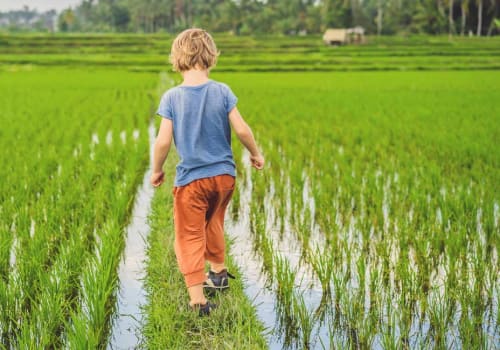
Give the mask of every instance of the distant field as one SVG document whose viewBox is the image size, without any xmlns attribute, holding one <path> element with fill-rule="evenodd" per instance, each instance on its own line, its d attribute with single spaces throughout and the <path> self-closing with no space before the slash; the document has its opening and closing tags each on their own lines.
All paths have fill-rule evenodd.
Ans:
<svg viewBox="0 0 500 350">
<path fill-rule="evenodd" d="M 147 263 L 145 321 L 142 330 L 145 347 L 206 349 L 221 348 L 266 348 L 266 340 L 285 348 L 494 348 L 500 346 L 500 275 L 498 257 L 500 246 L 500 111 L 500 38 L 449 38 L 445 37 L 369 38 L 366 46 L 324 47 L 320 37 L 247 37 L 215 36 L 222 56 L 211 78 L 228 83 L 239 98 L 238 107 L 252 127 L 268 163 L 266 171 L 249 173 L 240 144 L 233 140 L 238 170 L 237 188 L 228 218 L 228 233 L 236 249 L 239 234 L 259 267 L 255 272 L 247 261 L 238 265 L 230 258 L 230 267 L 237 276 L 230 294 L 217 299 L 222 308 L 210 320 L 200 320 L 186 309 L 187 295 L 172 251 L 171 187 L 175 158 L 169 159 L 166 184 L 153 199 Z M 162 92 L 180 80 L 167 64 L 171 35 L 20 35 L 0 34 L 0 164 L 0 308 L 0 348 L 104 348 L 108 342 L 117 291 L 116 270 L 124 244 L 123 234 L 137 187 L 148 165 L 148 127 Z M 251 272 L 261 277 L 273 302 L 265 307 L 277 322 L 264 332 L 259 301 L 247 299 L 243 291 Z"/>
<path fill-rule="evenodd" d="M 399 70 L 453 70 L 476 69 L 500 69 L 500 37 L 470 38 L 454 37 L 451 41 L 446 37 L 433 37 L 387 38 L 367 37 L 367 45 L 336 47 L 325 46 L 319 36 L 298 37 L 294 38 L 274 36 L 270 37 L 250 37 L 215 36 L 222 56 L 215 71 L 332 71 Z M 0 34 L 0 64 L 30 64 L 56 66 L 75 65 L 90 67 L 101 66 L 116 67 L 138 70 L 158 71 L 166 69 L 172 36 L 168 35 L 24 35 L 12 35 Z"/>
</svg>

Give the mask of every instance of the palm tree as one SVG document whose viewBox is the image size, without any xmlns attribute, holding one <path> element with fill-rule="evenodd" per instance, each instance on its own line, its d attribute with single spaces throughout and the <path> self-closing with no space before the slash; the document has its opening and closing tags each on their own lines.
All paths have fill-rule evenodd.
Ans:
<svg viewBox="0 0 500 350">
<path fill-rule="evenodd" d="M 483 0 L 477 0 L 478 8 L 478 19 L 477 32 L 477 36 L 481 36 L 482 20 L 482 16 Z"/>
<path fill-rule="evenodd" d="M 378 0 L 377 3 L 377 15 L 376 19 L 377 27 L 377 35 L 380 36 L 382 31 L 383 23 L 383 5 L 382 0 Z"/>
<path fill-rule="evenodd" d="M 449 13 L 448 17 L 449 21 L 449 36 L 451 37 L 455 30 L 453 18 L 453 10 L 454 0 L 448 0 L 449 9 Z"/>
<path fill-rule="evenodd" d="M 490 36 L 495 29 L 496 28 L 500 29 L 500 20 L 498 20 L 496 19 L 498 15 L 499 10 L 498 1 L 492 1 L 491 4 L 490 10 L 493 15 L 490 23 L 487 35 Z"/>
<path fill-rule="evenodd" d="M 463 37 L 465 33 L 466 21 L 467 16 L 469 7 L 469 0 L 462 0 L 461 5 L 461 34 Z"/>
</svg>

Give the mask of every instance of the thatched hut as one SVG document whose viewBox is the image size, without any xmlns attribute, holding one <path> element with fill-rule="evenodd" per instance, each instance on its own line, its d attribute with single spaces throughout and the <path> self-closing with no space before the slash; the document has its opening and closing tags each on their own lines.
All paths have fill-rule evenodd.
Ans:
<svg viewBox="0 0 500 350">
<path fill-rule="evenodd" d="M 326 44 L 338 46 L 353 43 L 359 44 L 365 42 L 364 32 L 365 32 L 364 28 L 358 26 L 353 28 L 332 28 L 326 30 L 323 36 L 323 40 Z"/>
<path fill-rule="evenodd" d="M 331 28 L 326 30 L 323 36 L 323 40 L 326 44 L 338 46 L 341 45 L 346 44 L 348 40 L 347 31 L 346 29 L 341 29 L 339 28 L 335 29 Z"/>
</svg>

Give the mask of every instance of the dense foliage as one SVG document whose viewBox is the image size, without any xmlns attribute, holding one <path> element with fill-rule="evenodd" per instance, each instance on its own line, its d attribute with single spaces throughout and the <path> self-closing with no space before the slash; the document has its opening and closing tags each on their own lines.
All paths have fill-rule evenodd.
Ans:
<svg viewBox="0 0 500 350">
<path fill-rule="evenodd" d="M 478 35 L 498 33 L 498 28 L 494 19 L 500 17 L 499 2 L 494 0 L 292 0 L 158 0 L 84 0 L 75 8 L 68 8 L 61 13 L 58 19 L 58 28 L 62 31 L 119 31 L 150 32 L 167 31 L 173 33 L 188 27 L 199 26 L 215 32 L 231 32 L 236 34 L 265 33 L 297 34 L 302 33 L 319 33 L 330 27 L 347 27 L 362 26 L 370 33 L 386 34 L 405 33 L 466 33 L 470 31 Z M 33 10 L 25 9 L 27 17 L 33 16 Z M 23 12 L 17 11 L 15 15 L 19 16 Z"/>
</svg>

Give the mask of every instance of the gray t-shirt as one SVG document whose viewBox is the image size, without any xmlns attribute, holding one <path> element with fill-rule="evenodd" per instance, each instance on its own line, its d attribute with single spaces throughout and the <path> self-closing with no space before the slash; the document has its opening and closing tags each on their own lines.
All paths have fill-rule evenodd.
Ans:
<svg viewBox="0 0 500 350">
<path fill-rule="evenodd" d="M 195 180 L 225 174 L 235 176 L 235 165 L 231 148 L 231 131 L 228 114 L 236 105 L 237 99 L 229 87 L 225 84 L 212 80 L 196 86 L 177 86 L 170 89 L 163 94 L 157 112 L 162 117 L 172 120 L 173 124 L 174 140 L 180 160 L 176 168 L 176 177 L 174 186 L 184 186 Z"/>
</svg>

